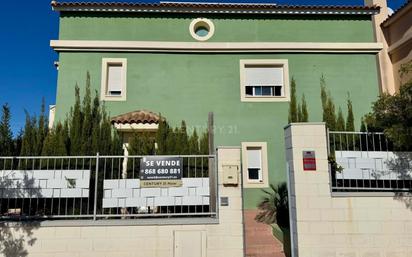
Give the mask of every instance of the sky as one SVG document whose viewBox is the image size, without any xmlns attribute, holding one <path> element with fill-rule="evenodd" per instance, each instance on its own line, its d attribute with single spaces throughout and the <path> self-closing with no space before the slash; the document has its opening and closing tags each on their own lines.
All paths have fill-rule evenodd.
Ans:
<svg viewBox="0 0 412 257">
<path fill-rule="evenodd" d="M 50 0 L 21 0 L 19 1 L 4 1 L 0 12 L 1 30 L 2 40 L 0 40 L 0 75 L 0 90 L 4 93 L 0 95 L 0 105 L 7 103 L 11 107 L 12 115 L 11 128 L 16 135 L 24 126 L 25 118 L 25 110 L 31 114 L 39 114 L 43 96 L 47 106 L 55 103 L 57 76 L 57 72 L 53 64 L 58 60 L 58 55 L 49 47 L 49 40 L 58 39 L 58 13 L 51 11 Z M 364 0 L 346 0 L 342 1 L 332 0 L 211 0 L 204 0 L 198 2 L 246 2 L 250 3 L 265 2 L 274 2 L 278 4 L 321 5 L 362 5 Z M 407 1 L 405 0 L 388 0 L 388 5 L 395 10 Z M 96 2 L 104 2 L 101 0 L 92 0 Z M 133 0 L 128 0 L 128 2 L 140 2 Z"/>
</svg>

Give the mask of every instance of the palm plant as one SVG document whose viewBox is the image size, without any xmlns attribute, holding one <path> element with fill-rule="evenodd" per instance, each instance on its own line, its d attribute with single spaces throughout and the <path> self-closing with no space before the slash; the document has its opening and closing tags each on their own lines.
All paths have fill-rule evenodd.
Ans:
<svg viewBox="0 0 412 257">
<path fill-rule="evenodd" d="M 259 212 L 255 218 L 259 222 L 270 224 L 276 223 L 280 228 L 289 228 L 289 215 L 288 196 L 288 192 L 286 183 L 282 183 L 276 186 L 272 185 L 271 184 L 269 190 L 262 190 L 265 194 L 264 198 L 258 206 Z"/>
<path fill-rule="evenodd" d="M 265 195 L 261 202 L 258 206 L 259 212 L 255 218 L 255 220 L 262 223 L 271 224 L 276 223 L 282 231 L 283 235 L 283 247 L 285 256 L 289 257 L 291 256 L 290 235 L 289 227 L 290 227 L 289 219 L 289 215 L 288 194 L 287 184 L 285 182 L 275 186 L 271 184 L 268 190 L 263 189 Z"/>
</svg>

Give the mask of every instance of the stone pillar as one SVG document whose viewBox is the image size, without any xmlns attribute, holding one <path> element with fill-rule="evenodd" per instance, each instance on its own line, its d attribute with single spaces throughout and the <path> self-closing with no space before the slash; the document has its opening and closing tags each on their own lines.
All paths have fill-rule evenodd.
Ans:
<svg viewBox="0 0 412 257">
<path fill-rule="evenodd" d="M 330 196 L 327 145 L 327 136 L 325 123 L 293 123 L 285 127 L 285 136 L 286 158 L 288 170 L 288 177 L 289 201 L 291 224 L 291 240 L 292 256 L 295 257 L 313 256 L 310 249 L 304 249 L 305 241 L 307 237 L 305 227 L 310 224 L 311 220 L 320 220 L 320 210 L 310 210 L 306 208 L 308 204 L 317 204 L 319 197 L 323 195 Z M 316 160 L 316 170 L 312 171 L 304 171 L 303 164 L 303 151 L 315 151 Z M 303 235 L 305 237 L 300 240 Z"/>
</svg>

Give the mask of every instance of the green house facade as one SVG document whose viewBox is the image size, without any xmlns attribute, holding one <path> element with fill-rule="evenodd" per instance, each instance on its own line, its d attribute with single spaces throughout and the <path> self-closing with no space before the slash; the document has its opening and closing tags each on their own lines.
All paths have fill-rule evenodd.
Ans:
<svg viewBox="0 0 412 257">
<path fill-rule="evenodd" d="M 215 147 L 234 146 L 242 148 L 243 202 L 245 210 L 255 211 L 263 194 L 261 189 L 286 181 L 285 147 L 283 130 L 288 121 L 291 79 L 295 80 L 298 99 L 304 94 L 308 105 L 309 121 L 322 121 L 322 111 L 320 95 L 320 77 L 324 77 L 336 105 L 345 112 L 348 92 L 353 103 L 356 127 L 360 126 L 360 118 L 370 110 L 371 103 L 379 95 L 379 78 L 376 55 L 383 46 L 375 40 L 372 17 L 380 11 L 378 7 L 367 7 L 283 6 L 271 4 L 212 4 L 174 3 L 140 4 L 71 3 L 53 2 L 53 8 L 60 13 L 60 28 L 58 40 L 51 40 L 51 46 L 59 55 L 59 65 L 55 117 L 55 122 L 64 119 L 74 103 L 74 90 L 76 83 L 83 89 L 86 73 L 90 73 L 92 90 L 97 90 L 110 115 L 115 116 L 139 110 L 148 110 L 154 113 L 159 113 L 176 127 L 184 119 L 190 129 L 205 130 L 209 111 L 214 113 L 214 143 Z"/>
</svg>

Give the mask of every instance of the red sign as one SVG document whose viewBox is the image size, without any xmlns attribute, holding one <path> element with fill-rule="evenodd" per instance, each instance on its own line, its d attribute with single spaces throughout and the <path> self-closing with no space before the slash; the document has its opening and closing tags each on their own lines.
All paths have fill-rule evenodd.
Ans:
<svg viewBox="0 0 412 257">
<path fill-rule="evenodd" d="M 316 161 L 315 152 L 313 151 L 303 151 L 303 165 L 304 171 L 316 171 Z"/>
</svg>

